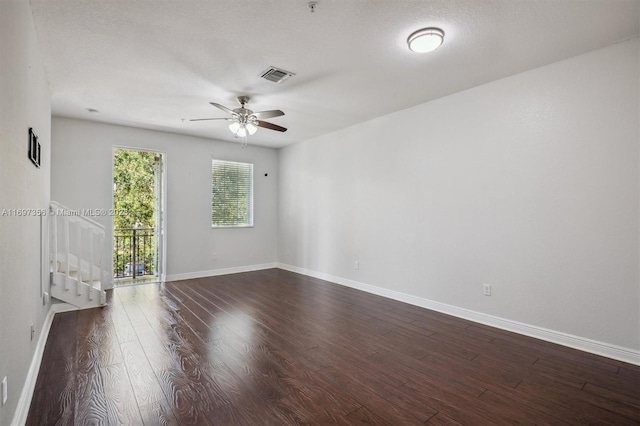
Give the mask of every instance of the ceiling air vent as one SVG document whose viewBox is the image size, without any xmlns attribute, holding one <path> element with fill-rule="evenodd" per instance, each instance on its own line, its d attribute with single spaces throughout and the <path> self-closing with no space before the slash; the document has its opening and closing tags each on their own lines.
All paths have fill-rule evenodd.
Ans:
<svg viewBox="0 0 640 426">
<path fill-rule="evenodd" d="M 296 75 L 293 73 L 272 66 L 260 73 L 260 77 L 264 78 L 269 81 L 277 83 L 281 83 L 282 82 L 290 77 Z"/>
</svg>

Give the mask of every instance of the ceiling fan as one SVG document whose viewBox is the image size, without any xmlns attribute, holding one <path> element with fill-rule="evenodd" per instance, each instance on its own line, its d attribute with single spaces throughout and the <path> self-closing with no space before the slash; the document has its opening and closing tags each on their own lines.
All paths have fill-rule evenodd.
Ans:
<svg viewBox="0 0 640 426">
<path fill-rule="evenodd" d="M 287 129 L 281 126 L 261 120 L 265 118 L 270 118 L 285 115 L 283 111 L 279 110 L 273 110 L 254 112 L 244 107 L 251 99 L 247 96 L 239 96 L 237 99 L 241 106 L 232 110 L 222 105 L 212 102 L 210 104 L 231 115 L 231 117 L 219 118 L 212 118 L 192 119 L 188 121 L 226 120 L 230 121 L 229 128 L 236 138 L 239 137 L 244 138 L 249 135 L 253 135 L 257 131 L 257 127 L 260 127 L 281 132 L 285 132 Z"/>
</svg>

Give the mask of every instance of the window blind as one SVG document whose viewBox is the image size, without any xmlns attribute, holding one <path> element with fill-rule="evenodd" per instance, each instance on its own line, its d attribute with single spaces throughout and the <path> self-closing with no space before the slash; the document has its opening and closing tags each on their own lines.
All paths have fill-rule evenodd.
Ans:
<svg viewBox="0 0 640 426">
<path fill-rule="evenodd" d="M 253 164 L 212 159 L 212 227 L 246 227 L 253 226 L 253 208 L 252 204 L 253 194 Z"/>
</svg>

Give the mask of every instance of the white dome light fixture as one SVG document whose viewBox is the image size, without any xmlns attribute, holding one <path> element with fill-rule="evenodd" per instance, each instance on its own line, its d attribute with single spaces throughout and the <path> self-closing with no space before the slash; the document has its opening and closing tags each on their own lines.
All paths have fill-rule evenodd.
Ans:
<svg viewBox="0 0 640 426">
<path fill-rule="evenodd" d="M 236 114 L 231 120 L 231 124 L 228 126 L 230 130 L 234 135 L 234 137 L 246 138 L 246 136 L 255 134 L 257 130 L 257 119 L 252 115 L 242 115 Z"/>
<path fill-rule="evenodd" d="M 438 28 L 431 27 L 433 28 L 425 28 L 414 32 L 408 37 L 407 42 L 409 49 L 414 52 L 420 53 L 424 53 L 432 51 L 438 48 L 444 42 L 444 31 Z"/>
</svg>

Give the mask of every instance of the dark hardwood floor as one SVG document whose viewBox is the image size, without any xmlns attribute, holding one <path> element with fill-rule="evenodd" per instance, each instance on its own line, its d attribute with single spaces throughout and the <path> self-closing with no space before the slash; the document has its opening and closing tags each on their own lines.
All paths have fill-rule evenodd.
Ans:
<svg viewBox="0 0 640 426">
<path fill-rule="evenodd" d="M 165 424 L 230 425 L 355 424 L 403 425 L 588 424 L 637 425 L 640 421 L 640 367 L 529 338 L 289 272 L 275 269 L 255 272 L 169 283 L 163 288 L 156 284 L 114 289 L 105 308 L 56 314 L 48 340 L 28 418 L 28 425 L 69 424 Z"/>
</svg>

